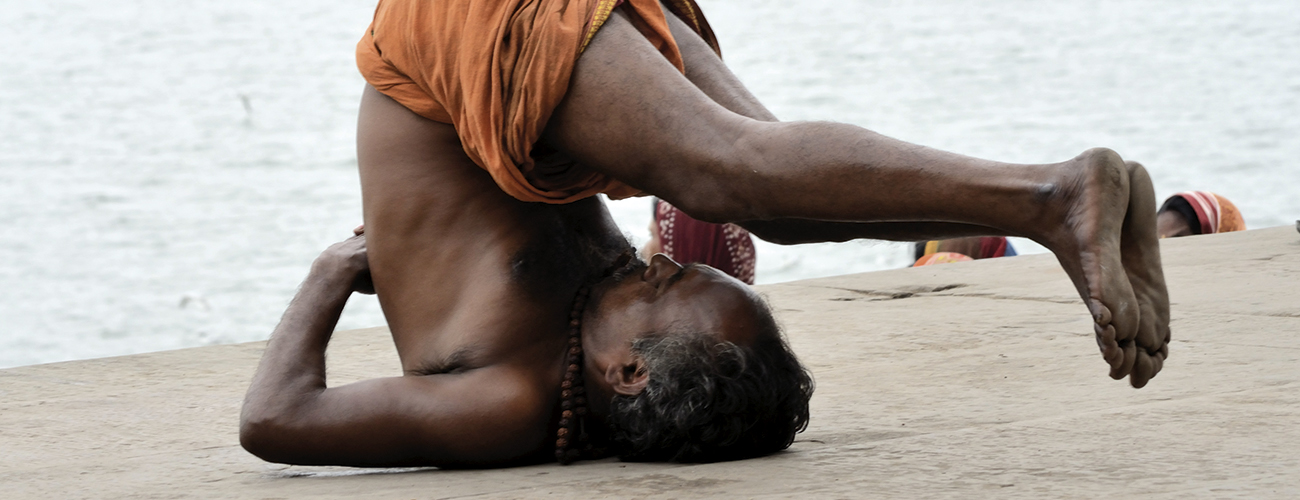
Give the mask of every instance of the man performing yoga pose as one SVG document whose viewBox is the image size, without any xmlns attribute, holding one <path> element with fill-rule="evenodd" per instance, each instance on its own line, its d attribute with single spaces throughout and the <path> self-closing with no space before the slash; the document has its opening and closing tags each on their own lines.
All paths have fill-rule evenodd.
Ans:
<svg viewBox="0 0 1300 500">
<path fill-rule="evenodd" d="M 819 122 L 778 123 L 723 65 L 704 17 L 691 0 L 539 0 L 383 1 L 358 48 L 358 62 L 368 83 L 361 102 L 358 139 L 365 231 L 321 254 L 274 332 L 249 390 L 241 418 L 241 444 L 265 460 L 297 464 L 499 466 L 557 458 L 563 462 L 610 452 L 629 459 L 703 461 L 751 457 L 784 449 L 807 424 L 811 379 L 789 351 L 767 307 L 747 286 L 707 266 L 681 266 L 661 255 L 640 263 L 595 193 L 656 195 L 702 221 L 737 223 L 770 242 L 793 243 L 870 238 L 909 241 L 971 236 L 1024 236 L 1053 250 L 1092 315 L 1098 345 L 1112 376 L 1142 388 L 1161 368 L 1167 353 L 1169 312 L 1155 232 L 1155 199 L 1146 171 L 1106 149 L 1091 150 L 1061 164 L 1006 165 L 906 144 L 854 126 Z M 405 375 L 330 388 L 325 381 L 325 349 L 344 303 L 354 291 L 377 291 Z"/>
</svg>

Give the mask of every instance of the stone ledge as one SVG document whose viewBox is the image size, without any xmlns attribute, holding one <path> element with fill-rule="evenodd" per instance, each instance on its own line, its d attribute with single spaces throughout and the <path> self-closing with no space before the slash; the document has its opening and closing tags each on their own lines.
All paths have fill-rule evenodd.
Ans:
<svg viewBox="0 0 1300 500">
<path fill-rule="evenodd" d="M 220 346 L 0 370 L 0 490 L 5 498 L 131 497 L 278 498 L 636 497 L 997 498 L 1300 498 L 1300 270 L 1300 237 L 1289 226 L 1237 233 L 1162 241 L 1173 306 L 1171 357 L 1163 372 L 1141 391 L 1107 378 L 1084 308 L 1051 255 L 1038 255 L 835 277 L 759 287 L 775 307 L 796 351 L 813 370 L 818 382 L 811 426 L 787 452 L 754 460 L 703 465 L 627 464 L 609 460 L 566 467 L 551 465 L 481 471 L 288 467 L 262 462 L 239 448 L 236 431 L 239 405 L 264 343 Z M 383 327 L 338 333 L 330 349 L 330 381 L 337 383 L 401 373 Z"/>
</svg>

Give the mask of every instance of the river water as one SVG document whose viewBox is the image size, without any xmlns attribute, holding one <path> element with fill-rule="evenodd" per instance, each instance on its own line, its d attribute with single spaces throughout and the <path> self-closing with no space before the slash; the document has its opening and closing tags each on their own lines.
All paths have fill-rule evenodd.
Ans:
<svg viewBox="0 0 1300 500">
<path fill-rule="evenodd" d="M 353 46 L 371 17 L 374 0 L 263 2 L 248 0 L 48 0 L 4 3 L 0 23 L 0 180 L 0 367 L 261 339 L 267 337 L 316 253 L 347 235 L 360 216 L 353 133 L 362 81 L 353 66 Z M 1288 224 L 1300 215 L 1300 5 L 1292 0 L 1259 0 L 1242 4 L 1201 0 L 993 1 L 701 0 L 734 71 L 782 120 L 841 120 L 924 145 L 1010 162 L 1056 162 L 1101 144 L 1148 165 L 1161 197 L 1186 189 L 1212 189 L 1237 202 L 1251 228 Z M 792 247 L 759 244 L 759 283 L 905 266 L 909 262 L 903 244 L 857 243 Z M 633 199 L 612 204 L 616 217 L 633 238 L 644 241 L 650 203 Z M 374 299 L 350 303 L 341 329 L 384 323 Z"/>
</svg>

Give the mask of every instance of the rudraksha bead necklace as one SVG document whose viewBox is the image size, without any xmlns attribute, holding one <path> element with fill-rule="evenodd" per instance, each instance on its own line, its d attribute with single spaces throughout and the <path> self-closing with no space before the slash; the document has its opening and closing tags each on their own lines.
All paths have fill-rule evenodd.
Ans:
<svg viewBox="0 0 1300 500">
<path fill-rule="evenodd" d="M 595 459 L 605 457 L 607 450 L 594 444 L 587 430 L 587 397 L 583 375 L 584 359 L 581 338 L 582 317 L 592 286 L 612 275 L 618 270 L 635 265 L 635 261 L 629 253 L 619 258 L 615 266 L 595 280 L 581 287 L 577 292 L 570 311 L 564 379 L 561 384 L 561 392 L 560 403 L 561 413 L 555 446 L 555 455 L 560 464 L 567 465 L 581 459 Z"/>
</svg>

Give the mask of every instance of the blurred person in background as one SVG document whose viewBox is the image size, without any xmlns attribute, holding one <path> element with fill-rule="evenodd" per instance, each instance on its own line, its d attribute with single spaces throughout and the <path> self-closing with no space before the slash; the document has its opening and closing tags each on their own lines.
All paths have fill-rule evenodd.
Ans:
<svg viewBox="0 0 1300 500">
<path fill-rule="evenodd" d="M 650 240 L 641 250 L 642 258 L 647 260 L 657 253 L 661 253 L 682 264 L 702 263 L 715 268 L 747 284 L 753 285 L 755 277 L 756 256 L 755 247 L 749 232 L 736 224 L 716 224 L 696 220 L 665 201 L 655 198 L 653 202 L 653 216 L 650 226 Z"/>
<path fill-rule="evenodd" d="M 1173 195 L 1166 200 L 1159 209 L 1157 217 L 1157 230 L 1160 238 L 1176 237 L 1241 231 L 1247 229 L 1244 220 L 1237 206 L 1223 196 L 1207 191 L 1188 191 Z"/>
</svg>

